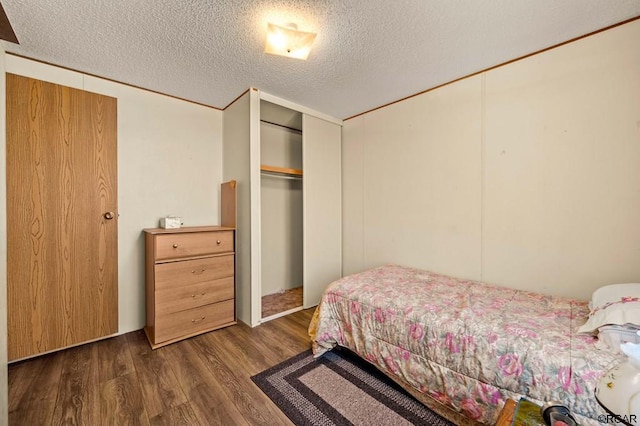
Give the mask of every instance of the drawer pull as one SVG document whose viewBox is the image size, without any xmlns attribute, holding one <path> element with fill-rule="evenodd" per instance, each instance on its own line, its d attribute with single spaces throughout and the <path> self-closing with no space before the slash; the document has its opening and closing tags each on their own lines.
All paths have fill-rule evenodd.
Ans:
<svg viewBox="0 0 640 426">
<path fill-rule="evenodd" d="M 216 242 L 218 246 L 219 245 L 221 244 L 221 240 L 217 240 Z"/>
<path fill-rule="evenodd" d="M 193 295 L 190 297 L 195 298 L 198 296 L 200 296 L 201 297 L 205 295 L 205 292 L 202 292 L 202 293 L 198 295 L 199 294 L 191 294 Z"/>
<path fill-rule="evenodd" d="M 179 247 L 179 245 L 174 243 L 172 247 L 175 249 Z"/>
<path fill-rule="evenodd" d="M 191 270 L 192 274 L 198 275 L 202 274 L 205 270 L 206 269 L 201 269 L 199 270 Z"/>
<path fill-rule="evenodd" d="M 195 324 L 196 323 L 203 321 L 205 318 L 205 316 L 200 317 L 202 318 L 196 319 L 192 319 L 191 322 Z"/>
</svg>

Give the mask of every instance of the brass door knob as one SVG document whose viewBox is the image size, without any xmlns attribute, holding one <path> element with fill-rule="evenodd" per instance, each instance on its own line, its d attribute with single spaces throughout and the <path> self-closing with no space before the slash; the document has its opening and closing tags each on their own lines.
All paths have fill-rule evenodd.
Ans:
<svg viewBox="0 0 640 426">
<path fill-rule="evenodd" d="M 114 212 L 107 212 L 103 214 L 104 218 L 108 220 L 112 220 L 115 217 Z"/>
</svg>

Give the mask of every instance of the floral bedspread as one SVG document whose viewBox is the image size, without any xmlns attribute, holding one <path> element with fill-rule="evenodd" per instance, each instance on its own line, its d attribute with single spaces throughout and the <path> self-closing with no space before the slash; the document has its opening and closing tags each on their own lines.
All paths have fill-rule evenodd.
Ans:
<svg viewBox="0 0 640 426">
<path fill-rule="evenodd" d="M 402 379 L 421 392 L 482 423 L 493 424 L 507 398 L 518 400 L 522 395 L 539 404 L 551 400 L 561 401 L 577 414 L 582 424 L 594 423 L 604 412 L 595 399 L 594 388 L 604 372 L 622 360 L 622 356 L 596 349 L 594 337 L 576 334 L 576 329 L 586 321 L 589 310 L 586 302 L 548 296 L 454 278 L 418 269 L 389 265 L 339 279 L 327 287 L 310 328 L 313 341 L 314 353 L 318 356 L 338 345 L 348 348 L 385 371 Z"/>
</svg>

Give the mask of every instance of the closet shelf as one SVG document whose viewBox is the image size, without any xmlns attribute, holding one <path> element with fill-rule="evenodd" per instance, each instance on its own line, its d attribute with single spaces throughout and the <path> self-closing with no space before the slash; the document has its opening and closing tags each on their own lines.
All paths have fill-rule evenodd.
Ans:
<svg viewBox="0 0 640 426">
<path fill-rule="evenodd" d="M 260 170 L 264 172 L 276 173 L 293 176 L 300 177 L 303 175 L 303 171 L 298 169 L 286 168 L 274 166 L 265 165 L 261 165 Z"/>
</svg>

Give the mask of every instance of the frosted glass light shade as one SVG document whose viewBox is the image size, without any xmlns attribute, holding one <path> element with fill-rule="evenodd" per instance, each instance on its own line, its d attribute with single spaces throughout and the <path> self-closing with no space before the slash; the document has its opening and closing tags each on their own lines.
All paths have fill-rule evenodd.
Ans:
<svg viewBox="0 0 640 426">
<path fill-rule="evenodd" d="M 316 37 L 316 33 L 298 31 L 295 25 L 290 25 L 286 27 L 268 23 L 268 27 L 267 34 L 265 52 L 267 53 L 305 60 L 306 60 L 309 54 L 312 45 Z"/>
</svg>

